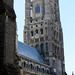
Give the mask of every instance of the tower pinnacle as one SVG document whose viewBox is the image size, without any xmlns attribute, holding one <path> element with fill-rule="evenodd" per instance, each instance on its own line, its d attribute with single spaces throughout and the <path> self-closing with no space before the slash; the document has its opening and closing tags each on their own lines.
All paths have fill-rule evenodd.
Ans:
<svg viewBox="0 0 75 75">
<path fill-rule="evenodd" d="M 72 74 L 73 75 L 74 75 L 73 71 Z"/>
</svg>

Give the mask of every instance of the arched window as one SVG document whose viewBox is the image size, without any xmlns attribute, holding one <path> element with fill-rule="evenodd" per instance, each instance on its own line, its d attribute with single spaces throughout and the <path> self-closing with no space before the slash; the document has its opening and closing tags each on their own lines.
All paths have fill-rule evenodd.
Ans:
<svg viewBox="0 0 75 75">
<path fill-rule="evenodd" d="M 31 31 L 31 36 L 33 36 L 33 31 Z"/>
<path fill-rule="evenodd" d="M 30 69 L 33 69 L 33 65 L 31 63 L 30 65 Z"/>
<path fill-rule="evenodd" d="M 47 74 L 49 74 L 49 70 L 47 70 Z"/>
<path fill-rule="evenodd" d="M 43 29 L 40 29 L 41 33 L 42 35 L 43 33 Z"/>
<path fill-rule="evenodd" d="M 46 51 L 48 51 L 48 43 L 46 43 Z"/>
<path fill-rule="evenodd" d="M 22 62 L 22 67 L 24 68 L 26 66 L 26 62 Z"/>
<path fill-rule="evenodd" d="M 42 68 L 42 72 L 44 72 L 44 68 Z"/>
<path fill-rule="evenodd" d="M 40 13 L 40 6 L 38 4 L 35 8 L 35 13 Z"/>
<path fill-rule="evenodd" d="M 41 44 L 41 53 L 44 53 L 44 44 Z"/>
<path fill-rule="evenodd" d="M 38 30 L 35 30 L 36 33 L 38 33 Z"/>
<path fill-rule="evenodd" d="M 39 67 L 37 65 L 36 70 L 37 71 L 39 71 Z"/>
</svg>

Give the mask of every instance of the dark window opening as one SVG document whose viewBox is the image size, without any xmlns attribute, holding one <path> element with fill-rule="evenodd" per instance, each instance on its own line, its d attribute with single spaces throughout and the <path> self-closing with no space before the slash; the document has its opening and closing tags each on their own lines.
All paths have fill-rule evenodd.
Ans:
<svg viewBox="0 0 75 75">
<path fill-rule="evenodd" d="M 36 30 L 36 33 L 38 33 L 38 30 Z"/>
<path fill-rule="evenodd" d="M 31 36 L 33 36 L 33 31 L 31 31 Z"/>
<path fill-rule="evenodd" d="M 42 38 L 41 36 L 40 41 L 43 42 L 44 40 L 43 36 Z"/>
<path fill-rule="evenodd" d="M 22 64 L 23 69 L 26 65 L 26 63 L 24 61 Z"/>
<path fill-rule="evenodd" d="M 32 23 L 32 19 L 30 22 Z"/>
<path fill-rule="evenodd" d="M 48 43 L 46 43 L 46 51 L 48 51 Z"/>
<path fill-rule="evenodd" d="M 33 26 L 30 27 L 33 28 Z"/>
<path fill-rule="evenodd" d="M 49 70 L 47 70 L 47 74 L 49 74 Z"/>
<path fill-rule="evenodd" d="M 39 67 L 37 65 L 36 70 L 37 71 L 39 71 Z"/>
<path fill-rule="evenodd" d="M 43 25 L 42 23 L 41 26 Z"/>
<path fill-rule="evenodd" d="M 38 27 L 38 25 L 35 26 Z"/>
<path fill-rule="evenodd" d="M 41 44 L 41 53 L 44 53 L 44 44 Z"/>
<path fill-rule="evenodd" d="M 31 69 L 33 69 L 33 65 L 31 63 L 30 68 Z"/>
<path fill-rule="evenodd" d="M 43 29 L 40 29 L 41 33 L 42 35 L 43 33 Z"/>
<path fill-rule="evenodd" d="M 42 70 L 43 73 L 45 71 L 43 67 Z"/>
<path fill-rule="evenodd" d="M 25 33 L 26 35 L 26 30 Z"/>
</svg>

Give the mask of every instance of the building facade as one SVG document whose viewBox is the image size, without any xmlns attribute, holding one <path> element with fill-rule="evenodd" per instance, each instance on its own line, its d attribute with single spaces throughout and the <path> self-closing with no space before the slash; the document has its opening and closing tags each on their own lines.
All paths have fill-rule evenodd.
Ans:
<svg viewBox="0 0 75 75">
<path fill-rule="evenodd" d="M 16 29 L 16 16 L 13 8 L 13 4 L 14 0 L 0 0 L 0 75 L 66 75 L 65 72 L 64 54 L 63 43 L 63 37 L 61 25 L 60 19 L 59 8 L 59 1 L 57 0 L 26 0 L 25 9 L 25 14 L 26 14 L 25 18 L 24 35 L 24 43 L 20 42 L 17 40 Z M 28 46 L 29 44 L 31 46 Z M 33 48 L 34 46 L 36 48 Z M 25 42 L 26 44 L 24 44 Z M 27 43 L 28 45 L 26 45 Z M 33 47 L 31 47 L 32 45 Z"/>
<path fill-rule="evenodd" d="M 59 5 L 59 0 L 25 0 L 25 19 L 24 34 L 24 43 L 25 43 L 31 46 L 36 48 L 42 57 L 44 61 L 45 61 L 47 65 L 49 65 L 52 70 L 53 74 L 62 75 L 64 74 L 65 70 L 64 55 L 63 40 L 63 34 L 61 24 L 60 18 Z"/>
<path fill-rule="evenodd" d="M 45 64 L 45 63 L 39 53 L 36 49 L 37 48 L 30 47 L 30 46 L 23 43 L 19 41 L 18 42 L 18 53 L 17 54 L 19 63 L 18 63 L 20 70 L 21 75 L 51 75 L 51 71 L 52 73 L 50 66 Z"/>
<path fill-rule="evenodd" d="M 13 1 L 15 0 L 0 0 L 0 75 L 20 75 L 20 70 L 16 63 L 16 17 L 13 7 Z"/>
</svg>

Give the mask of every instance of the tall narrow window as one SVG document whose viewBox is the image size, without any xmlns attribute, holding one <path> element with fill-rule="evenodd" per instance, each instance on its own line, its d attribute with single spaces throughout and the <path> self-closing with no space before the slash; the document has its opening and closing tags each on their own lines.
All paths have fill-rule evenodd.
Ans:
<svg viewBox="0 0 75 75">
<path fill-rule="evenodd" d="M 36 68 L 36 71 L 40 70 L 39 69 L 38 65 Z"/>
<path fill-rule="evenodd" d="M 43 29 L 40 29 L 41 33 L 42 35 L 43 33 Z"/>
<path fill-rule="evenodd" d="M 42 72 L 44 72 L 44 68 L 42 68 Z"/>
<path fill-rule="evenodd" d="M 33 67 L 32 63 L 31 65 L 30 63 L 30 69 L 34 68 Z"/>
<path fill-rule="evenodd" d="M 26 63 L 24 61 L 22 64 L 23 69 L 26 65 Z"/>
<path fill-rule="evenodd" d="M 51 8 L 51 14 L 53 14 L 53 8 Z"/>
<path fill-rule="evenodd" d="M 41 53 L 44 53 L 44 44 L 41 44 Z"/>
<path fill-rule="evenodd" d="M 26 30 L 25 33 L 26 35 Z"/>
<path fill-rule="evenodd" d="M 48 51 L 48 43 L 46 43 L 46 51 Z"/>
<path fill-rule="evenodd" d="M 35 8 L 35 13 L 40 13 L 40 6 L 38 4 Z"/>
<path fill-rule="evenodd" d="M 35 26 L 38 27 L 38 25 Z"/>
<path fill-rule="evenodd" d="M 44 38 L 42 36 L 40 39 L 40 42 L 43 42 L 44 40 Z"/>
<path fill-rule="evenodd" d="M 33 31 L 31 31 L 31 36 L 33 36 Z"/>
</svg>

